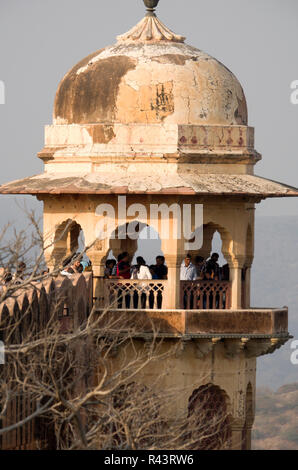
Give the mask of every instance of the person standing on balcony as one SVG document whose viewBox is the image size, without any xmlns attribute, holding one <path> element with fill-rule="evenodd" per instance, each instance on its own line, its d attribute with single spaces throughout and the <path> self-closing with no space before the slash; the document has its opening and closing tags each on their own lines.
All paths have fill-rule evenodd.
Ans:
<svg viewBox="0 0 298 470">
<path fill-rule="evenodd" d="M 152 276 L 148 267 L 143 257 L 139 256 L 137 259 L 137 265 L 133 268 L 132 272 L 131 279 L 144 280 L 151 280 Z M 138 308 L 139 295 L 141 298 L 141 308 L 144 309 L 146 308 L 146 302 L 147 298 L 146 291 L 150 290 L 149 284 L 142 283 L 137 286 L 138 288 L 134 291 L 133 300 L 134 308 Z"/>
<path fill-rule="evenodd" d="M 104 272 L 104 278 L 107 279 L 111 279 L 114 277 L 116 277 L 116 271 L 114 276 L 113 274 L 113 272 L 115 265 L 116 267 L 116 260 L 112 259 L 108 259 L 106 262 L 106 266 Z"/>
<path fill-rule="evenodd" d="M 195 265 L 197 272 L 197 279 L 203 279 L 204 275 L 203 274 L 205 266 L 205 259 L 201 256 L 197 255 L 195 259 Z"/>
<path fill-rule="evenodd" d="M 151 280 L 152 278 L 149 268 L 146 264 L 146 263 L 143 257 L 139 256 L 138 258 L 137 256 L 137 265 L 133 267 L 132 272 L 131 279 L 147 280 L 147 279 Z"/>
<path fill-rule="evenodd" d="M 221 280 L 221 276 L 220 269 L 218 262 L 219 258 L 219 253 L 212 253 L 211 257 L 206 263 L 205 267 L 203 271 L 204 276 L 204 280 L 217 281 Z M 211 289 L 209 292 L 209 308 L 218 308 L 219 304 L 219 297 L 218 293 L 214 293 Z M 204 292 L 203 297 L 203 307 L 205 310 L 207 303 L 207 294 L 208 293 Z"/>
<path fill-rule="evenodd" d="M 157 279 L 163 280 L 167 280 L 168 274 L 168 269 L 166 265 L 165 264 L 165 257 L 160 255 L 156 257 L 156 264 L 154 268 L 155 273 L 157 277 Z"/>
<path fill-rule="evenodd" d="M 180 280 L 183 281 L 193 281 L 197 279 L 197 271 L 196 267 L 191 261 L 191 255 L 187 254 L 185 258 L 182 262 L 180 270 Z"/>
<path fill-rule="evenodd" d="M 151 265 L 149 269 L 153 280 L 159 279 L 158 278 L 158 277 L 155 270 L 155 265 Z"/>
<path fill-rule="evenodd" d="M 197 278 L 197 271 L 196 267 L 191 261 L 191 255 L 187 254 L 185 258 L 182 262 L 180 270 L 180 280 L 183 281 L 195 281 Z M 188 290 L 186 287 L 184 290 L 183 301 L 183 303 L 184 309 L 188 308 L 193 309 L 194 297 L 193 289 Z"/>
<path fill-rule="evenodd" d="M 156 257 L 156 265 L 154 266 L 155 276 L 156 274 L 156 279 L 163 280 L 167 280 L 168 276 L 168 269 L 166 265 L 165 264 L 165 257 L 161 255 L 160 255 Z M 157 295 L 157 308 L 160 309 L 162 308 L 162 292 L 164 288 L 165 287 L 161 284 L 157 284 L 156 289 L 158 290 Z"/>
<path fill-rule="evenodd" d="M 206 263 L 205 267 L 203 271 L 205 280 L 220 280 L 220 270 L 218 262 L 219 257 L 219 253 L 212 253 L 211 257 Z"/>
<path fill-rule="evenodd" d="M 119 253 L 116 274 L 118 279 L 130 279 L 131 275 L 131 266 L 129 261 L 130 257 L 128 252 L 124 252 L 120 254 Z M 131 296 L 129 286 L 124 284 L 123 285 L 119 284 L 120 286 L 118 293 L 118 308 L 121 309 L 122 307 L 122 302 L 123 296 L 125 293 L 125 308 L 130 308 L 130 300 Z"/>
<path fill-rule="evenodd" d="M 123 252 L 118 256 L 117 271 L 116 270 L 117 276 L 121 279 L 130 279 L 131 275 L 131 267 L 129 261 L 129 253 L 127 252 Z"/>
</svg>

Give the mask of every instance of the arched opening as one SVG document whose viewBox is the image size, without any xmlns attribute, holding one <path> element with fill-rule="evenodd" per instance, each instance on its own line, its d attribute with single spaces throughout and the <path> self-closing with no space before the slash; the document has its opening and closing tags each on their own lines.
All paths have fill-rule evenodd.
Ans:
<svg viewBox="0 0 298 470">
<path fill-rule="evenodd" d="M 188 410 L 190 437 L 194 450 L 220 450 L 229 449 L 231 445 L 232 430 L 231 427 L 231 419 L 229 401 L 227 394 L 219 387 L 209 383 L 200 387 L 194 391 L 189 400 Z"/>
<path fill-rule="evenodd" d="M 210 255 L 211 257 L 212 253 L 218 253 L 219 255 L 218 263 L 220 267 L 220 279 L 223 280 L 229 280 L 229 265 L 223 253 L 223 244 L 220 232 L 217 230 L 213 233 L 212 244 Z"/>
<path fill-rule="evenodd" d="M 166 262 L 161 249 L 161 241 L 159 235 L 153 227 L 138 221 L 132 221 L 116 228 L 110 237 L 109 244 L 109 248 L 105 260 L 106 265 L 104 277 L 106 282 L 104 287 L 105 293 L 105 305 L 109 306 L 113 305 L 119 309 L 159 309 L 163 308 L 165 297 L 165 282 L 167 279 L 167 269 Z M 109 262 L 109 260 L 114 260 L 114 264 Z"/>
<path fill-rule="evenodd" d="M 195 265 L 197 277 L 196 279 L 183 279 L 181 283 L 181 308 L 188 309 L 225 309 L 230 308 L 231 294 L 230 272 L 229 261 L 231 259 L 229 251 L 231 240 L 231 236 L 223 227 L 211 222 L 203 225 L 203 243 L 200 250 L 190 252 L 192 259 L 192 263 Z"/>
<path fill-rule="evenodd" d="M 68 261 L 73 256 L 77 253 L 84 253 L 85 249 L 85 240 L 84 233 L 80 225 L 76 221 L 68 219 L 58 226 L 55 233 L 54 242 L 54 247 L 52 255 L 54 267 L 56 268 L 62 265 Z M 87 260 L 87 255 L 83 255 Z"/>
<path fill-rule="evenodd" d="M 202 256 L 205 261 L 209 259 L 213 253 L 218 253 L 219 256 L 218 261 L 219 267 L 224 268 L 220 273 L 220 278 L 223 280 L 229 280 L 229 265 L 231 257 L 229 252 L 231 240 L 232 240 L 230 235 L 225 228 L 219 225 L 212 222 L 203 225 L 203 244 L 201 248 L 198 252 L 198 255 Z"/>
</svg>

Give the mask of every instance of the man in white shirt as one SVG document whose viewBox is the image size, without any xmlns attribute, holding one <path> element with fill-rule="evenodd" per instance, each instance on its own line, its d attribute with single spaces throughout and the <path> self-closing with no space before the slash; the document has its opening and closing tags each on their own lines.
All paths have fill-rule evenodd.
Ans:
<svg viewBox="0 0 298 470">
<path fill-rule="evenodd" d="M 191 255 L 187 254 L 181 265 L 180 272 L 180 280 L 185 281 L 191 281 L 196 280 L 197 276 L 197 272 L 196 267 L 192 264 L 191 259 Z"/>
<path fill-rule="evenodd" d="M 148 267 L 143 257 L 139 256 L 137 259 L 137 265 L 133 267 L 131 277 L 131 279 L 144 280 L 151 280 L 152 276 Z M 141 308 L 144 309 L 146 308 L 147 298 L 146 291 L 150 290 L 149 284 L 145 283 L 140 283 L 137 288 L 134 292 L 133 296 L 133 300 L 134 308 L 138 308 L 139 296 L 141 300 Z"/>
<path fill-rule="evenodd" d="M 191 255 L 187 254 L 181 265 L 180 272 L 180 280 L 183 281 L 193 281 L 197 279 L 197 270 L 195 266 L 191 262 Z M 193 292 L 187 292 L 185 289 L 184 292 L 183 299 L 184 309 L 186 309 L 188 305 L 188 300 L 189 300 L 189 308 L 193 310 L 194 297 Z M 189 294 L 190 298 L 186 298 Z"/>
</svg>

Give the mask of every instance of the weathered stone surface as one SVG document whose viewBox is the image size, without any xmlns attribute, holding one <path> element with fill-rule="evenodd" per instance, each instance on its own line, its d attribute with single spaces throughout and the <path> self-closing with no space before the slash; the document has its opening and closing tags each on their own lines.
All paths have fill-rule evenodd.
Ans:
<svg viewBox="0 0 298 470">
<path fill-rule="evenodd" d="M 205 124 L 226 125 L 247 124 L 247 110 L 245 97 L 241 86 L 233 74 L 217 60 L 197 49 L 182 43 L 161 42 L 157 44 L 148 42 L 140 43 L 119 43 L 93 54 L 75 66 L 64 78 L 59 86 L 56 97 L 54 111 L 54 123 L 61 124 L 107 122 L 138 123 L 163 122 L 185 124 Z"/>
<path fill-rule="evenodd" d="M 107 174 L 97 173 L 84 174 L 54 174 L 46 173 L 16 181 L 0 186 L 0 194 L 121 194 L 175 194 L 217 196 L 215 195 L 235 196 L 268 197 L 283 197 L 298 196 L 298 189 L 253 175 L 200 174 L 182 173 L 171 175 L 145 175 L 139 180 L 135 174 Z"/>
<path fill-rule="evenodd" d="M 204 310 L 191 310 L 187 311 L 183 310 L 124 310 L 131 324 L 135 326 L 137 334 L 151 333 L 154 331 L 161 334 L 176 335 L 185 335 L 196 338 L 200 335 L 203 337 L 217 335 L 221 337 L 242 339 L 241 347 L 243 350 L 247 342 L 243 340 L 242 336 L 263 338 L 279 336 L 283 338 L 288 337 L 287 308 L 279 309 L 255 309 Z M 121 315 L 122 310 L 115 310 L 111 308 L 111 315 Z M 215 337 L 214 342 L 217 342 L 221 338 Z M 272 341 L 269 345 L 273 346 Z"/>
<path fill-rule="evenodd" d="M 121 79 L 131 70 L 135 67 L 136 63 L 135 59 L 120 55 L 94 62 L 92 57 L 88 63 L 88 74 L 78 73 L 78 65 L 64 78 L 60 85 L 56 96 L 55 105 L 55 113 L 59 122 L 76 123 L 112 122 L 117 116 L 116 103 Z"/>
</svg>

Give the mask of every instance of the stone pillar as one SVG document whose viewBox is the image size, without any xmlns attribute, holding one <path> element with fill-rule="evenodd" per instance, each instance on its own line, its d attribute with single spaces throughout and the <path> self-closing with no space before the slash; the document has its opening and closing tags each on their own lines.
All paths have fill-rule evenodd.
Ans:
<svg viewBox="0 0 298 470">
<path fill-rule="evenodd" d="M 105 263 L 105 255 L 106 253 L 104 249 L 105 247 L 104 241 L 98 239 L 91 248 L 87 251 L 87 255 L 91 261 L 92 265 L 93 279 L 93 298 L 97 299 L 97 303 L 98 307 L 103 306 L 104 300 L 104 286 L 102 277 L 104 273 Z"/>
<path fill-rule="evenodd" d="M 162 307 L 164 309 L 180 309 L 180 267 L 183 259 L 185 255 L 184 246 L 184 240 L 178 239 L 165 239 L 161 241 L 161 248 L 164 254 L 166 262 L 168 269 L 168 278 L 165 289 L 165 293 Z"/>
<path fill-rule="evenodd" d="M 231 295 L 231 308 L 234 309 L 238 309 L 242 307 L 242 268 L 243 267 L 238 264 L 233 264 L 230 268 L 231 290 L 232 290 Z"/>
<path fill-rule="evenodd" d="M 167 285 L 165 289 L 165 293 L 162 307 L 164 309 L 180 309 L 180 267 L 181 263 L 180 258 L 182 257 L 177 258 L 177 256 L 173 256 L 167 255 L 166 259 L 168 270 L 168 278 Z"/>
<path fill-rule="evenodd" d="M 246 271 L 245 284 L 245 303 L 244 307 L 246 308 L 250 308 L 250 293 L 251 275 L 251 267 L 247 267 Z"/>
</svg>

